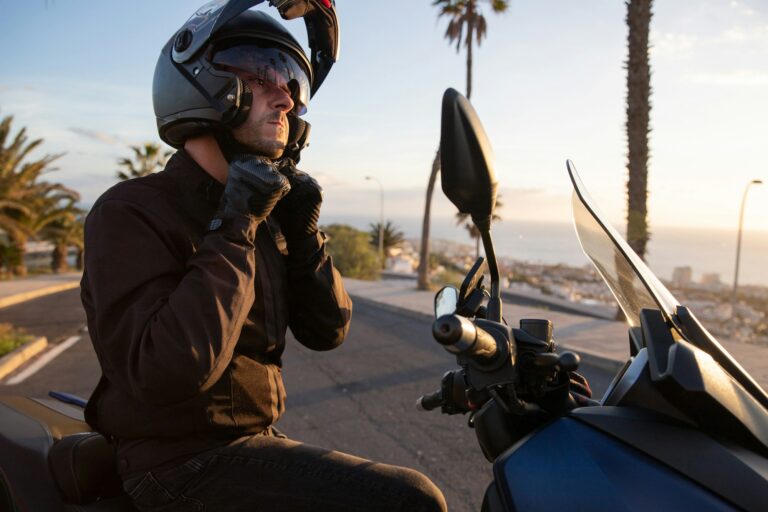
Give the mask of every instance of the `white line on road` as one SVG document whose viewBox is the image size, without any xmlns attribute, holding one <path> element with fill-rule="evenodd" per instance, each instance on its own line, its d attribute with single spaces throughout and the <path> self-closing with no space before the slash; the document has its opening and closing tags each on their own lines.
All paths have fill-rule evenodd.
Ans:
<svg viewBox="0 0 768 512">
<path fill-rule="evenodd" d="M 19 384 L 51 362 L 56 357 L 69 348 L 82 338 L 79 336 L 72 336 L 54 347 L 43 355 L 32 364 L 22 371 L 7 381 L 6 384 L 11 385 Z"/>
</svg>

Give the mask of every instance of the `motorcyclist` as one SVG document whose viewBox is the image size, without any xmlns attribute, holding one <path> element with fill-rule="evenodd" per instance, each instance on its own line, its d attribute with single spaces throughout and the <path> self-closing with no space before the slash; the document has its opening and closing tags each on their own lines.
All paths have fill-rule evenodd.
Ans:
<svg viewBox="0 0 768 512">
<path fill-rule="evenodd" d="M 225 20 L 226 1 L 206 4 L 171 38 L 162 51 L 155 70 L 153 98 L 160 138 L 179 149 L 162 172 L 117 184 L 98 199 L 87 218 L 82 296 L 90 335 L 102 368 L 102 377 L 86 408 L 87 422 L 114 442 L 123 486 L 139 510 L 434 511 L 447 509 L 441 493 L 427 477 L 410 469 L 370 462 L 344 453 L 308 446 L 279 434 L 273 426 L 284 411 L 285 395 L 280 370 L 287 327 L 298 341 L 313 350 L 330 350 L 341 344 L 348 331 L 352 305 L 339 276 L 324 248 L 324 237 L 317 226 L 322 197 L 317 181 L 295 168 L 308 128 L 299 118 L 328 70 L 328 51 L 311 62 L 292 35 L 265 12 L 245 10 Z M 304 2 L 335 24 L 334 4 L 327 0 Z"/>
</svg>

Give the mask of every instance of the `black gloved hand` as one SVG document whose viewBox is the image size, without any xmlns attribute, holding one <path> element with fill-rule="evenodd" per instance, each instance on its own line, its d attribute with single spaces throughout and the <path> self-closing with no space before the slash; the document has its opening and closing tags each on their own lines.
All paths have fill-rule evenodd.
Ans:
<svg viewBox="0 0 768 512">
<path fill-rule="evenodd" d="M 309 239 L 316 237 L 318 230 L 318 223 L 322 199 L 322 188 L 314 178 L 296 168 L 292 161 L 286 159 L 280 168 L 280 172 L 287 178 L 291 187 L 290 192 L 281 199 L 274 210 L 274 214 L 286 239 L 290 253 L 292 246 L 296 246 Z"/>
<path fill-rule="evenodd" d="M 247 215 L 259 222 L 263 221 L 271 212 L 280 199 L 284 197 L 291 189 L 288 179 L 277 171 L 277 166 L 265 159 L 249 155 L 242 155 L 234 158 L 230 164 L 227 180 L 217 216 Z"/>
<path fill-rule="evenodd" d="M 580 374 L 574 371 L 568 372 L 569 378 L 569 388 L 571 396 L 579 406 L 588 406 L 599 405 L 598 401 L 592 399 L 592 391 L 586 378 Z"/>
</svg>

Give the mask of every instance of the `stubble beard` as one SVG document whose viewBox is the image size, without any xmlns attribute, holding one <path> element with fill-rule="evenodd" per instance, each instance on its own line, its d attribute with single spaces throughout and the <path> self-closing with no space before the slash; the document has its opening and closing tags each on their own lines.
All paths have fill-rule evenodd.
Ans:
<svg viewBox="0 0 768 512">
<path fill-rule="evenodd" d="M 251 153 L 274 159 L 281 157 L 285 149 L 287 140 L 287 128 L 282 129 L 278 134 L 277 138 L 265 137 L 261 134 L 271 121 L 283 120 L 284 126 L 287 126 L 287 119 L 280 113 L 274 113 L 268 114 L 257 120 L 252 122 L 248 120 L 244 124 L 233 129 L 232 133 L 236 141 Z"/>
</svg>

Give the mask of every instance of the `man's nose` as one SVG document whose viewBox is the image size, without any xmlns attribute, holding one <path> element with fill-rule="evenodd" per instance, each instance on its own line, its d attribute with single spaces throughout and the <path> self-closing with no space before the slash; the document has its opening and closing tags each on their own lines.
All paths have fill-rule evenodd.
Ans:
<svg viewBox="0 0 768 512">
<path fill-rule="evenodd" d="M 283 89 L 278 87 L 274 87 L 273 92 L 271 104 L 272 107 L 287 113 L 291 111 L 294 107 L 294 103 L 289 93 Z"/>
</svg>

